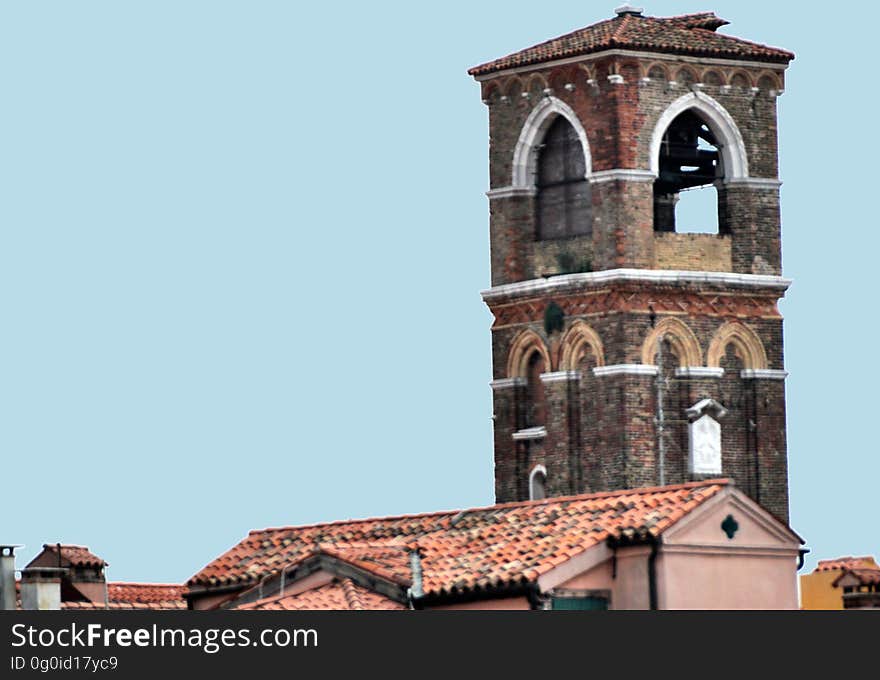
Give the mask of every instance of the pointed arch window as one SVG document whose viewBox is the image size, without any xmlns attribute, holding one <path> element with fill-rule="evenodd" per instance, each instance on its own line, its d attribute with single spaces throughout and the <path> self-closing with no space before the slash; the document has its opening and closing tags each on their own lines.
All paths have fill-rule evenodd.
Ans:
<svg viewBox="0 0 880 680">
<path fill-rule="evenodd" d="M 713 131 L 697 112 L 688 109 L 677 116 L 664 133 L 660 147 L 659 166 L 659 175 L 654 184 L 654 229 L 660 232 L 688 231 L 695 232 L 724 233 L 719 223 L 718 196 L 715 184 L 725 176 L 718 139 Z M 685 196 L 687 201 L 680 203 Z M 686 224 L 695 220 L 695 224 Z"/>
<path fill-rule="evenodd" d="M 542 465 L 537 465 L 531 472 L 529 480 L 529 500 L 542 500 L 546 498 L 546 489 L 547 473 L 546 468 Z"/>
<path fill-rule="evenodd" d="M 536 350 L 530 355 L 527 366 L 527 389 L 528 405 L 526 417 L 527 421 L 527 426 L 532 427 L 540 426 L 545 424 L 545 400 L 544 387 L 541 376 L 546 370 L 543 354 Z"/>
<path fill-rule="evenodd" d="M 536 231 L 538 240 L 553 239 L 592 234 L 591 196 L 589 182 L 586 178 L 586 162 L 583 148 L 576 131 L 566 118 L 559 114 L 546 131 L 542 144 L 538 149 L 536 175 Z"/>
</svg>

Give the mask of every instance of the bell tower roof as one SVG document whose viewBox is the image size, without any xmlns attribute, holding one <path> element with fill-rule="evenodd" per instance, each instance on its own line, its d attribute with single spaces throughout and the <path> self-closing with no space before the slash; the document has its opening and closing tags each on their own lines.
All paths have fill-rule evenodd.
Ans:
<svg viewBox="0 0 880 680">
<path fill-rule="evenodd" d="M 617 9 L 615 17 L 586 27 L 470 69 L 468 73 L 477 78 L 501 71 L 577 57 L 612 49 L 654 52 L 699 57 L 746 60 L 782 64 L 786 64 L 794 59 L 794 54 L 785 50 L 718 33 L 717 29 L 730 23 L 711 12 L 707 12 L 671 17 L 656 17 L 644 16 L 639 9 L 627 5 Z"/>
</svg>

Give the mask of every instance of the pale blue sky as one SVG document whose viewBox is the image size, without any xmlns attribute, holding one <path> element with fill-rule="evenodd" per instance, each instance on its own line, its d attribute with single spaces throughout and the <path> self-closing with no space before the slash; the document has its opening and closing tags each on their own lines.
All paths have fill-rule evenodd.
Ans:
<svg viewBox="0 0 880 680">
<path fill-rule="evenodd" d="M 0 309 L 2 316 L 0 379 L 0 541 L 26 543 L 20 565 L 48 541 L 84 543 L 110 562 L 113 580 L 181 581 L 256 527 L 489 504 L 493 501 L 489 314 L 478 294 L 488 286 L 487 115 L 468 67 L 613 15 L 614 3 L 505 1 L 428 3 L 298 3 L 267 0 L 0 1 Z M 785 273 L 796 280 L 785 301 L 792 523 L 818 557 L 879 552 L 875 485 L 880 473 L 873 423 L 879 372 L 875 348 L 878 232 L 874 198 L 876 162 L 874 58 L 878 5 L 789 4 L 784 2 L 650 2 L 646 13 L 664 15 L 711 9 L 734 23 L 723 31 L 796 51 L 780 107 Z"/>
</svg>

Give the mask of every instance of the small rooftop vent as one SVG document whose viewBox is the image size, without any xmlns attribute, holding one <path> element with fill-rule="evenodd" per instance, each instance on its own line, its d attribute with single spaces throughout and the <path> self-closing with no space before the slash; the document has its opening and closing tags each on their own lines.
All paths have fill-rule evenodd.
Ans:
<svg viewBox="0 0 880 680">
<path fill-rule="evenodd" d="M 635 7 L 627 3 L 619 7 L 614 10 L 617 16 L 622 17 L 628 15 L 638 16 L 642 16 L 644 9 L 642 8 Z"/>
</svg>

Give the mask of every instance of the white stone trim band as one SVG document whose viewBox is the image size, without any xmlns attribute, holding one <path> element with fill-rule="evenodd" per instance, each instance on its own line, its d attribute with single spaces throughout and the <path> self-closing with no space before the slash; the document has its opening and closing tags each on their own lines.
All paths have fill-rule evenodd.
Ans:
<svg viewBox="0 0 880 680">
<path fill-rule="evenodd" d="M 746 379 L 784 380 L 788 377 L 789 373 L 784 370 L 762 369 L 743 369 L 741 372 L 741 378 Z"/>
<path fill-rule="evenodd" d="M 656 175 L 650 170 L 636 169 L 613 169 L 595 172 L 588 178 L 591 183 L 596 184 L 607 182 L 616 181 L 652 182 L 656 179 Z"/>
<path fill-rule="evenodd" d="M 541 381 L 546 384 L 549 383 L 564 382 L 580 380 L 582 376 L 580 371 L 572 370 L 568 371 L 564 371 L 540 374 Z"/>
<path fill-rule="evenodd" d="M 556 276 L 546 279 L 536 279 L 497 286 L 481 292 L 483 300 L 488 302 L 502 297 L 550 293 L 568 288 L 577 289 L 587 285 L 599 285 L 618 282 L 634 282 L 668 284 L 710 284 L 748 288 L 767 288 L 786 291 L 793 281 L 779 276 L 716 272 L 634 269 L 614 269 L 596 272 L 580 273 Z"/>
<path fill-rule="evenodd" d="M 510 389 L 519 386 L 527 385 L 526 379 L 519 377 L 511 378 L 494 380 L 489 383 L 491 388 L 494 390 Z"/>
<path fill-rule="evenodd" d="M 524 187 L 509 186 L 488 190 L 485 195 L 491 200 L 515 197 L 531 197 L 537 195 L 537 189 L 534 187 Z"/>
<path fill-rule="evenodd" d="M 743 186 L 748 188 L 761 189 L 770 189 L 772 190 L 779 189 L 783 184 L 781 180 L 773 178 L 743 177 L 728 178 L 724 183 L 729 186 Z"/>
<path fill-rule="evenodd" d="M 731 67 L 740 66 L 749 68 L 756 67 L 763 69 L 783 72 L 788 68 L 787 64 L 765 62 L 756 60 L 691 57 L 685 55 L 646 51 L 630 50 L 616 48 L 599 51 L 591 54 L 555 59 L 548 62 L 544 62 L 517 67 L 513 67 L 474 76 L 477 83 L 514 74 L 524 73 L 572 63 L 585 63 L 616 56 L 627 57 L 635 57 L 641 60 L 659 60 L 671 62 L 680 62 L 704 65 L 715 65 Z"/>
<path fill-rule="evenodd" d="M 675 373 L 675 377 L 692 378 L 721 378 L 724 374 L 724 369 L 719 367 L 688 366 L 676 368 Z"/>
<path fill-rule="evenodd" d="M 516 441 L 526 441 L 542 439 L 547 436 L 547 432 L 545 426 L 538 426 L 540 427 L 527 428 L 513 433 L 512 438 Z"/>
<path fill-rule="evenodd" d="M 596 377 L 602 377 L 620 375 L 655 376 L 660 372 L 656 365 L 634 364 L 621 364 L 592 368 L 593 372 Z"/>
</svg>

